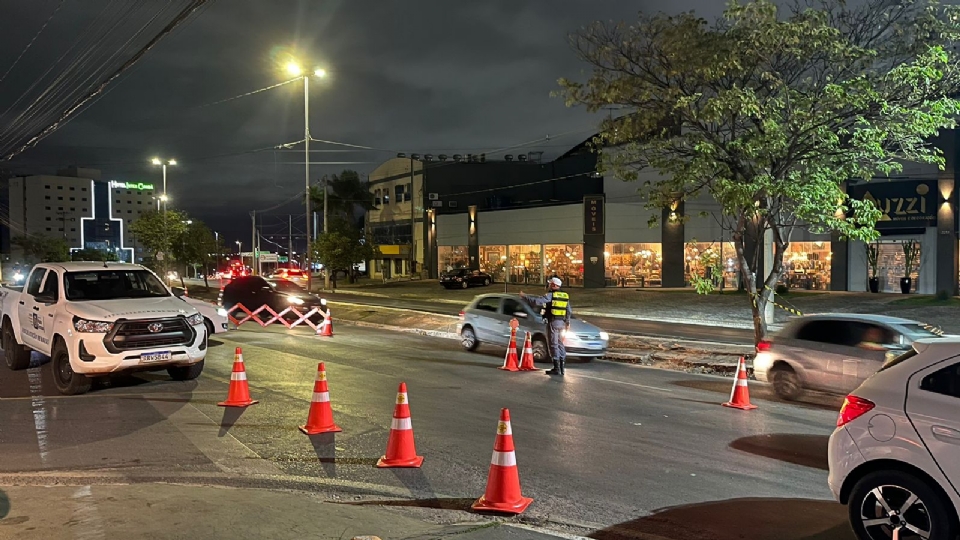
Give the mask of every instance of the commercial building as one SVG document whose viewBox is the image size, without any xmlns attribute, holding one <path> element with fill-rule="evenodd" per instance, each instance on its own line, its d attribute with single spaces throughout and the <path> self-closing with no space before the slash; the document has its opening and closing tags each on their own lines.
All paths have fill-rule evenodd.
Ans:
<svg viewBox="0 0 960 540">
<path fill-rule="evenodd" d="M 55 175 L 37 175 L 12 178 L 9 183 L 9 224 L 12 237 L 32 235 L 62 238 L 74 250 L 86 248 L 113 251 L 124 261 L 139 260 L 143 257 L 127 229 L 142 213 L 155 207 L 157 196 L 153 184 L 102 180 L 100 170 L 71 167 L 60 171 Z"/>
<path fill-rule="evenodd" d="M 443 159 L 426 155 L 389 159 L 369 176 L 377 207 L 368 214 L 368 235 L 383 253 L 371 268 L 372 276 L 388 278 L 416 274 L 429 279 L 448 269 L 463 267 L 485 271 L 501 282 L 540 284 L 554 274 L 573 287 L 689 287 L 691 273 L 704 274 L 703 260 L 720 260 L 723 288 L 738 289 L 741 277 L 730 231 L 723 228 L 721 210 L 711 198 L 679 200 L 667 208 L 649 209 L 637 190 L 645 180 L 656 180 L 658 172 L 649 171 L 634 184 L 596 175 L 596 156 L 582 143 L 554 161 L 543 163 L 528 159 L 488 160 L 474 156 Z M 910 270 L 913 291 L 932 294 L 941 291 L 956 295 L 960 263 L 957 210 L 960 195 L 956 189 L 958 148 L 954 131 L 935 141 L 946 155 L 945 171 L 931 165 L 907 164 L 898 178 L 849 183 L 848 192 L 854 199 L 874 201 L 882 211 L 876 275 L 882 292 L 900 292 L 900 279 L 906 276 L 904 243 L 915 242 L 919 247 L 918 265 Z M 807 290 L 866 291 L 872 271 L 865 244 L 801 226 L 792 237 L 785 258 L 784 286 Z M 648 219 L 655 213 L 660 225 L 648 227 Z"/>
</svg>

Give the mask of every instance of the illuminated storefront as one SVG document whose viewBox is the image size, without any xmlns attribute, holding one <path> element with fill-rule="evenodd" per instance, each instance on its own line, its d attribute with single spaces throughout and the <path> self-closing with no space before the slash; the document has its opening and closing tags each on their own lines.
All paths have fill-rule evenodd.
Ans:
<svg viewBox="0 0 960 540">
<path fill-rule="evenodd" d="M 542 245 L 511 245 L 508 252 L 510 271 L 510 282 L 520 284 L 539 283 L 543 283 L 542 264 Z"/>
<path fill-rule="evenodd" d="M 506 245 L 496 245 L 492 246 L 480 246 L 480 270 L 492 276 L 493 280 L 497 282 L 503 282 L 505 277 L 508 260 Z"/>
<path fill-rule="evenodd" d="M 467 246 L 438 246 L 439 270 L 441 273 L 463 268 L 468 268 L 468 250 Z"/>
<path fill-rule="evenodd" d="M 547 278 L 557 276 L 563 281 L 564 285 L 578 287 L 583 285 L 583 247 L 580 243 L 570 245 L 544 245 L 545 265 Z"/>
<path fill-rule="evenodd" d="M 794 242 L 789 245 L 784 256 L 784 270 L 781 282 L 791 289 L 806 290 L 830 290 L 832 262 L 831 242 L 817 241 L 819 242 Z"/>
<path fill-rule="evenodd" d="M 616 244 L 605 244 L 604 256 L 605 260 L 605 277 L 607 286 L 636 287 L 658 287 L 662 284 L 661 271 L 661 243 L 618 243 Z"/>
</svg>

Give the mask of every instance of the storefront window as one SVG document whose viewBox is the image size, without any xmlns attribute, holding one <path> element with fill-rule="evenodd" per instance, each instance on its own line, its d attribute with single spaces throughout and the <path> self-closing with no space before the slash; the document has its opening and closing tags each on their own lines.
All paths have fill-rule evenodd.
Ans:
<svg viewBox="0 0 960 540">
<path fill-rule="evenodd" d="M 906 271 L 903 244 L 899 241 L 880 241 L 878 263 L 880 283 L 879 292 L 901 292 L 900 285 L 900 279 L 906 276 Z M 916 291 L 919 280 L 919 264 L 915 266 L 909 277 L 913 278 L 912 290 Z M 922 261 L 922 243 L 919 243 L 921 250 L 918 254 L 918 261 Z"/>
<path fill-rule="evenodd" d="M 607 286 L 641 287 L 661 286 L 661 243 L 619 243 L 617 244 L 605 244 L 605 274 Z"/>
<path fill-rule="evenodd" d="M 784 272 L 780 282 L 792 289 L 809 290 L 830 290 L 831 261 L 832 255 L 830 242 L 819 242 L 794 242 L 789 245 L 784 256 Z M 899 276 L 896 282 L 899 283 Z"/>
<path fill-rule="evenodd" d="M 442 273 L 462 268 L 468 268 L 468 250 L 467 246 L 438 246 L 438 251 L 439 271 Z"/>
<path fill-rule="evenodd" d="M 541 251 L 542 245 L 510 245 L 509 250 L 510 282 L 527 284 L 532 283 L 543 283 L 542 274 Z"/>
<path fill-rule="evenodd" d="M 548 279 L 555 275 L 563 281 L 565 286 L 583 286 L 583 247 L 580 243 L 570 245 L 544 245 L 545 265 L 546 270 L 545 275 Z"/>
<path fill-rule="evenodd" d="M 490 275 L 494 281 L 502 282 L 504 278 L 508 259 L 507 254 L 507 246 L 503 245 L 497 246 L 480 246 L 480 270 Z"/>
</svg>

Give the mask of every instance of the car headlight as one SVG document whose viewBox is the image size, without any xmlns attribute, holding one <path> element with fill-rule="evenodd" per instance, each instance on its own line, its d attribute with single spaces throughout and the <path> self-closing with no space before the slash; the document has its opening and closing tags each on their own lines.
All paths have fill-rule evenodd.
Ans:
<svg viewBox="0 0 960 540">
<path fill-rule="evenodd" d="M 304 300 L 296 296 L 287 296 L 287 300 L 292 304 L 298 305 L 302 305 L 304 304 Z"/>
<path fill-rule="evenodd" d="M 85 333 L 107 333 L 111 331 L 114 323 L 110 322 L 95 321 L 78 318 L 74 318 L 74 327 L 78 332 Z"/>
<path fill-rule="evenodd" d="M 601 339 L 601 340 L 608 341 L 609 339 L 609 334 L 606 332 L 601 331 L 599 334 Z"/>
<path fill-rule="evenodd" d="M 198 313 L 194 313 L 196 314 L 188 315 L 187 320 L 188 324 L 192 326 L 196 326 L 204 324 L 204 320 L 202 315 Z"/>
<path fill-rule="evenodd" d="M 218 308 L 217 313 L 219 316 L 226 317 L 228 316 L 228 313 L 226 309 L 222 308 Z"/>
</svg>

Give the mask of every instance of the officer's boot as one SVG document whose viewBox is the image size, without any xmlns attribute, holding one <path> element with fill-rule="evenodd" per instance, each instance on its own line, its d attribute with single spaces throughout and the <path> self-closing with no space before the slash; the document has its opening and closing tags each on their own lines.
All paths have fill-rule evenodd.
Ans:
<svg viewBox="0 0 960 540">
<path fill-rule="evenodd" d="M 563 358 L 559 360 L 558 364 L 559 370 L 559 375 L 564 377 L 565 373 L 565 358 Z"/>
<path fill-rule="evenodd" d="M 561 375 L 562 373 L 560 366 L 560 364 L 558 360 L 554 359 L 553 362 L 553 369 L 544 372 L 548 375 Z"/>
</svg>

